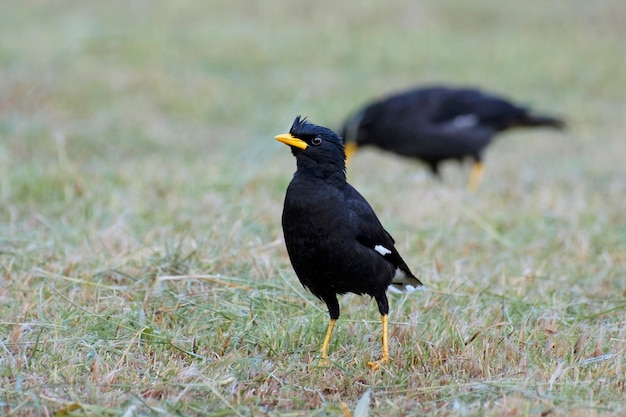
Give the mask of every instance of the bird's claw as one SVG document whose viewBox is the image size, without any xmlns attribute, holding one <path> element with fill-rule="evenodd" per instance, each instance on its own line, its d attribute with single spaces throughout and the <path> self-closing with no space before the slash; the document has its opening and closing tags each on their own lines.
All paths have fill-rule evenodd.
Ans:
<svg viewBox="0 0 626 417">
<path fill-rule="evenodd" d="M 329 364 L 328 356 L 326 352 L 322 352 L 321 358 L 320 358 L 319 362 L 319 366 L 328 366 Z"/>
<path fill-rule="evenodd" d="M 375 371 L 379 369 L 380 365 L 389 362 L 390 358 L 389 356 L 384 356 L 380 359 L 376 361 L 371 361 L 367 362 L 367 366 L 373 371 Z"/>
<path fill-rule="evenodd" d="M 341 402 L 340 404 L 340 408 L 342 412 L 344 417 L 352 417 L 352 414 L 349 409 L 346 403 L 345 402 Z"/>
</svg>

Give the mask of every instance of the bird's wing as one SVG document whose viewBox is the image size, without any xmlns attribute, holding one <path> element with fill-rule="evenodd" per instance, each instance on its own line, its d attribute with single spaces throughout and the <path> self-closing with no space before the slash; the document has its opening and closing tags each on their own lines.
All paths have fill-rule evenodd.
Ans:
<svg viewBox="0 0 626 417">
<path fill-rule="evenodd" d="M 421 281 L 413 274 L 398 252 L 395 247 L 395 242 L 391 235 L 386 231 L 378 219 L 373 209 L 365 199 L 352 187 L 346 183 L 346 187 L 344 193 L 346 200 L 349 216 L 347 222 L 352 232 L 359 244 L 375 252 L 391 265 L 395 268 L 396 272 L 391 284 L 396 290 L 403 291 L 409 291 L 423 285 Z"/>
<path fill-rule="evenodd" d="M 479 126 L 488 127 L 500 131 L 517 124 L 521 124 L 528 114 L 528 109 L 497 95 L 470 88 L 462 88 L 448 91 L 441 99 L 436 109 L 431 115 L 431 121 L 448 126 Z"/>
<path fill-rule="evenodd" d="M 349 223 L 354 235 L 359 243 L 380 254 L 382 257 L 395 266 L 410 273 L 410 270 L 395 248 L 395 242 L 393 238 L 384 228 L 377 217 L 373 209 L 365 199 L 354 188 L 347 184 L 346 193 L 346 200 L 349 210 Z"/>
</svg>

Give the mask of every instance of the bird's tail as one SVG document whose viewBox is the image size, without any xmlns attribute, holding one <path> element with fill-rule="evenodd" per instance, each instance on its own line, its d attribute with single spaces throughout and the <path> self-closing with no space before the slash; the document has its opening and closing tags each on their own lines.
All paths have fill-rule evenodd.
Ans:
<svg viewBox="0 0 626 417">
<path fill-rule="evenodd" d="M 398 268 L 394 277 L 392 280 L 390 287 L 391 288 L 397 291 L 405 292 L 411 292 L 417 289 L 424 289 L 423 283 L 409 271 L 405 271 L 399 268 Z"/>
<path fill-rule="evenodd" d="M 518 122 L 518 126 L 535 127 L 545 126 L 546 127 L 551 127 L 557 129 L 562 130 L 566 128 L 566 124 L 564 120 L 555 117 L 536 115 L 528 114 L 521 118 Z"/>
</svg>

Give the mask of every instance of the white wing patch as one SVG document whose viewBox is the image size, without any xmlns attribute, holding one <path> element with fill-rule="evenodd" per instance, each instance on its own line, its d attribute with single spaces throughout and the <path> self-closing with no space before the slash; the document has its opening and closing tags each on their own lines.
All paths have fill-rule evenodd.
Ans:
<svg viewBox="0 0 626 417">
<path fill-rule="evenodd" d="M 452 125 L 457 128 L 462 128 L 471 127 L 477 125 L 479 120 L 477 116 L 473 114 L 467 114 L 463 115 L 460 115 L 455 117 L 452 121 Z"/>
<path fill-rule="evenodd" d="M 391 250 L 388 249 L 381 245 L 376 245 L 373 249 L 381 255 L 384 256 L 392 253 Z"/>
</svg>

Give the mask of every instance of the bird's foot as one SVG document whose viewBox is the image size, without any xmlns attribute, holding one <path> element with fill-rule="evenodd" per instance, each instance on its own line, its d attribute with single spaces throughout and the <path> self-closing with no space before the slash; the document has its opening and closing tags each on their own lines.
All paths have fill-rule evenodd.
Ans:
<svg viewBox="0 0 626 417">
<path fill-rule="evenodd" d="M 344 417 L 352 417 L 352 414 L 348 406 L 345 402 L 341 402 L 340 404 L 340 408 Z"/>
<path fill-rule="evenodd" d="M 375 361 L 371 361 L 367 362 L 367 366 L 373 371 L 374 371 L 378 370 L 381 364 L 384 364 L 390 361 L 390 356 L 388 355 L 383 355 L 379 360 Z"/>
<path fill-rule="evenodd" d="M 328 357 L 326 353 L 323 353 L 319 361 L 319 366 L 325 366 L 329 365 Z"/>
</svg>

